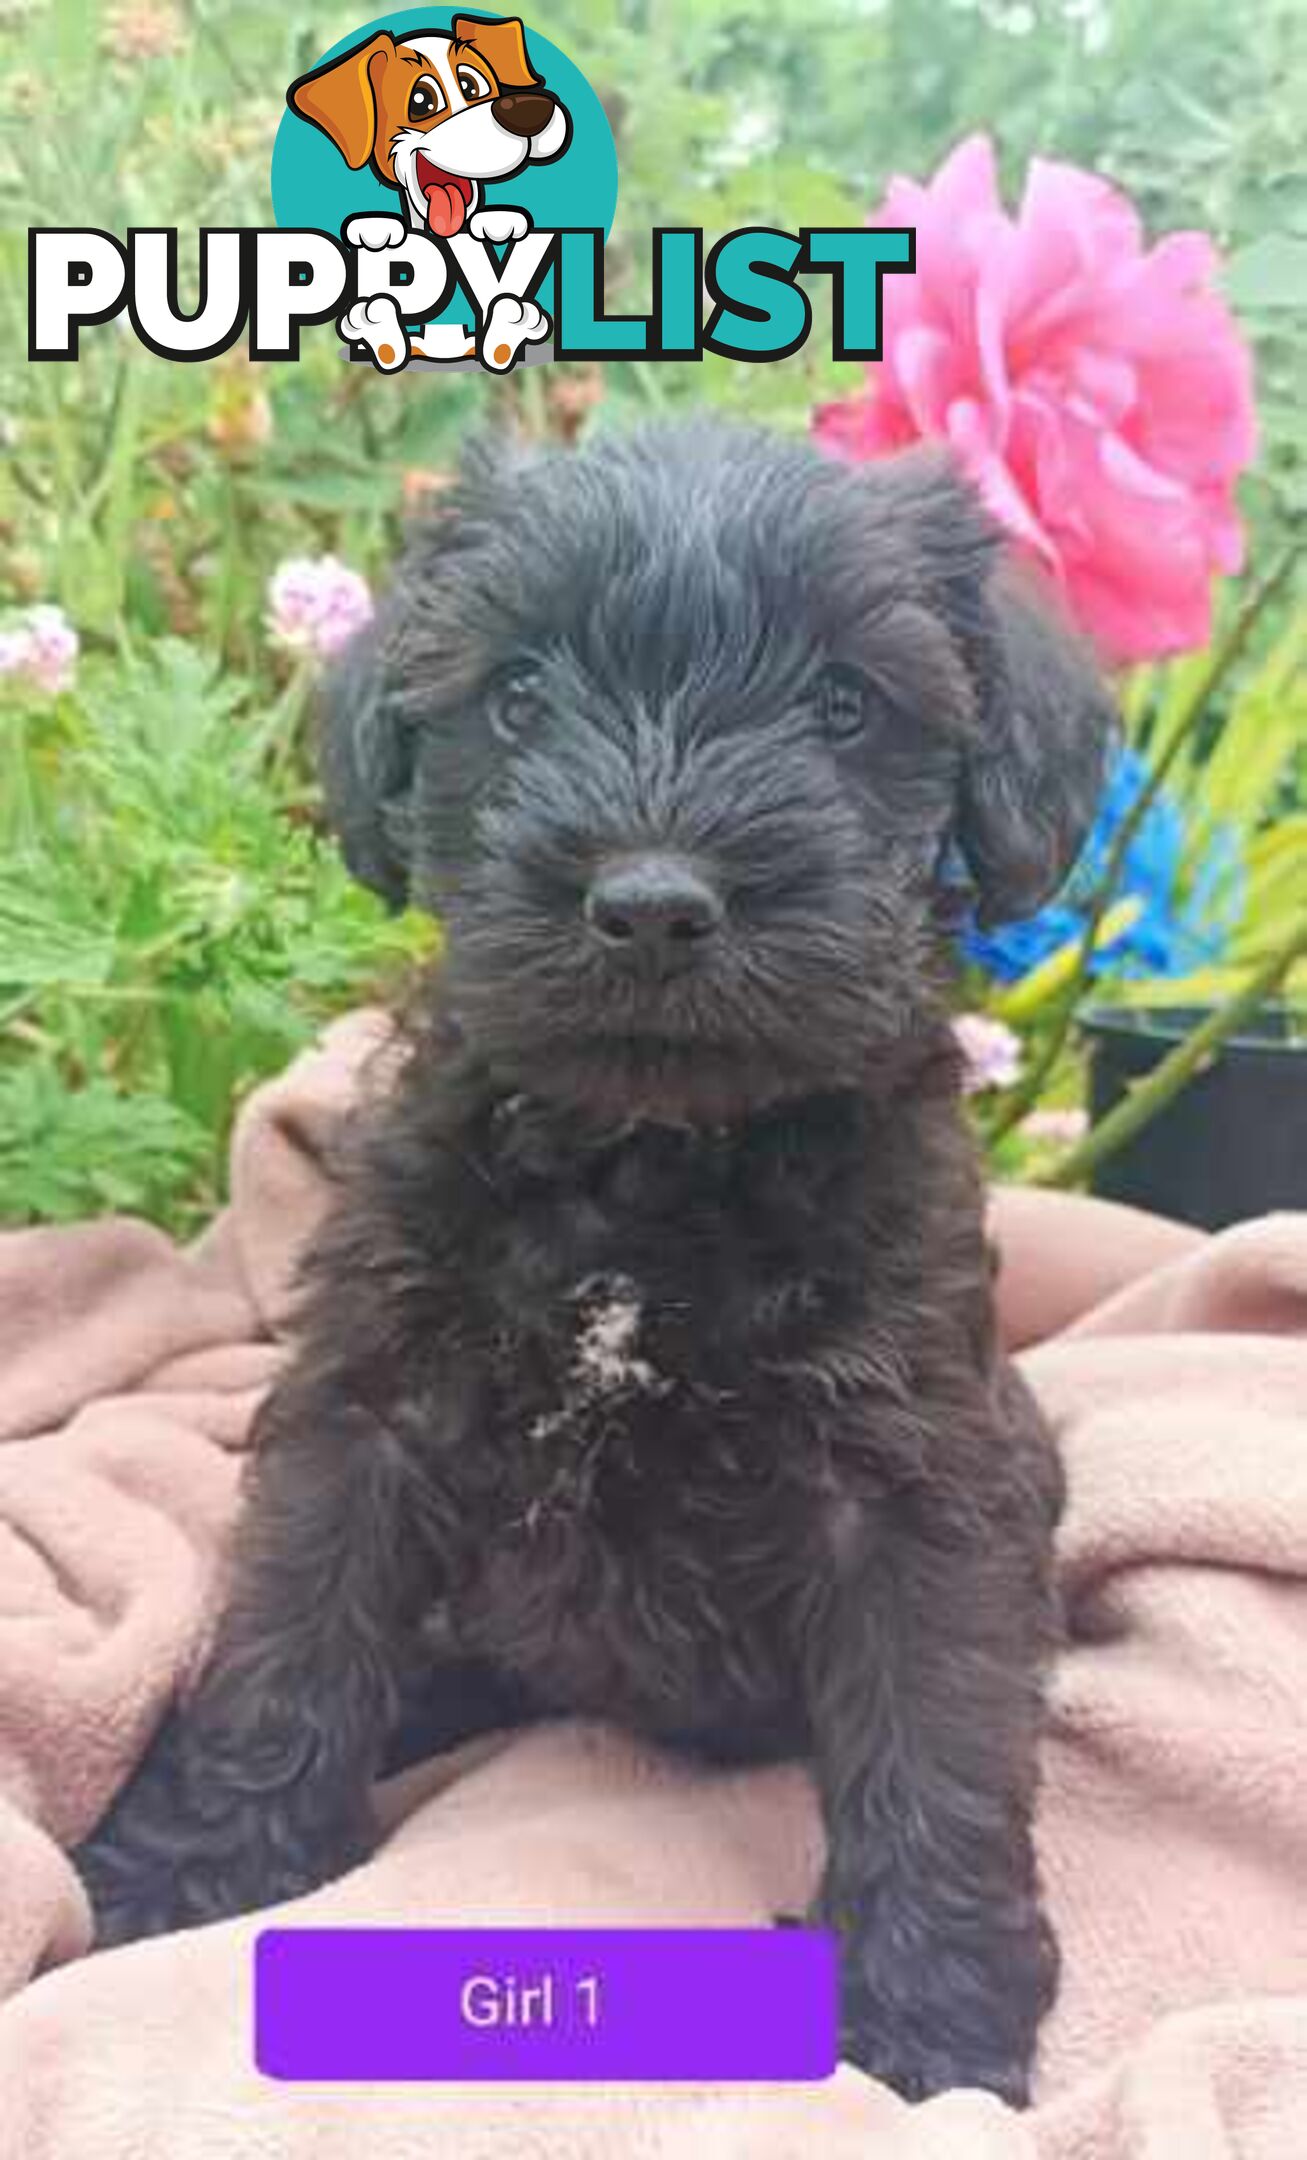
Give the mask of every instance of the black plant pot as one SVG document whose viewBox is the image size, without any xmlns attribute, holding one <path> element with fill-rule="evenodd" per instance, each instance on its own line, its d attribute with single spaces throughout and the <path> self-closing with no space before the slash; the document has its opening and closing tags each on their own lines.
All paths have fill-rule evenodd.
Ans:
<svg viewBox="0 0 1307 2160">
<path fill-rule="evenodd" d="M 1220 1047 L 1210 1064 L 1091 1176 L 1093 1191 L 1212 1230 L 1278 1208 L 1307 1208 L 1307 1010 L 1270 1004 Z M 1204 1007 L 1090 1007 L 1079 1018 L 1089 1042 L 1090 1111 L 1096 1123 L 1208 1015 Z"/>
</svg>

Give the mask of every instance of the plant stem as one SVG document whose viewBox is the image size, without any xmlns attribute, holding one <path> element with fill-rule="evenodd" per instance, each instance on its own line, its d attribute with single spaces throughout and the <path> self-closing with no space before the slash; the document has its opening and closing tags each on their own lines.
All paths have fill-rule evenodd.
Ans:
<svg viewBox="0 0 1307 2160">
<path fill-rule="evenodd" d="M 7 785 L 0 793 L 0 840 L 7 856 L 34 850 L 39 842 L 40 826 L 32 764 L 32 749 L 26 715 L 20 706 L 14 705 L 8 713 L 0 711 L 0 774 L 5 776 Z"/>
<path fill-rule="evenodd" d="M 231 463 L 225 463 L 220 478 L 220 535 L 214 642 L 224 659 L 229 665 L 234 657 L 230 649 L 235 613 L 235 591 L 240 550 L 240 519 L 235 476 Z"/>
<path fill-rule="evenodd" d="M 256 760 L 266 760 L 268 780 L 280 787 L 294 770 L 300 734 L 309 697 L 317 676 L 315 662 L 309 655 L 298 659 L 280 695 L 251 735 L 251 753 Z"/>
<path fill-rule="evenodd" d="M 1075 1011 L 1089 981 L 1101 927 L 1115 895 L 1130 848 L 1179 755 L 1201 721 L 1213 695 L 1238 660 L 1268 605 L 1280 593 L 1296 566 L 1301 549 L 1295 544 L 1286 549 L 1266 579 L 1250 595 L 1182 704 L 1168 740 L 1152 765 L 1147 778 L 1119 825 L 1100 882 L 1091 899 L 1074 966 L 1057 1005 L 1046 1045 L 1019 1087 L 1014 1090 L 987 1136 L 991 1146 L 1012 1130 L 1038 1100 L 1067 1043 Z"/>
<path fill-rule="evenodd" d="M 22 492 L 43 509 L 48 508 L 50 500 L 50 490 L 17 458 L 11 455 L 6 460 L 6 469 Z"/>
<path fill-rule="evenodd" d="M 1305 917 L 1248 977 L 1246 983 L 1160 1061 L 1150 1073 L 1131 1087 L 1125 1098 L 1037 1182 L 1056 1188 L 1075 1185 L 1144 1127 L 1171 1100 L 1279 984 L 1298 959 L 1307 953 L 1307 921 Z"/>
</svg>

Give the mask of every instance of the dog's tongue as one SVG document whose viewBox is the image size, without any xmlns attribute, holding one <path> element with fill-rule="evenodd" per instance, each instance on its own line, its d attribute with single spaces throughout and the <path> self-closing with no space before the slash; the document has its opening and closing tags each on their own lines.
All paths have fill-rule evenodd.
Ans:
<svg viewBox="0 0 1307 2160">
<path fill-rule="evenodd" d="M 432 233 L 440 237 L 450 237 L 458 232 L 464 221 L 466 205 L 462 191 L 451 182 L 434 181 L 424 191 L 426 196 L 428 224 Z"/>
</svg>

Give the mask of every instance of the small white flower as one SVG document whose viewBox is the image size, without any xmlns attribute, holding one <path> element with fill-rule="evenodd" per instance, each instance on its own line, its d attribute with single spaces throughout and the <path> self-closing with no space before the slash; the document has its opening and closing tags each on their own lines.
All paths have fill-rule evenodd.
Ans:
<svg viewBox="0 0 1307 2160">
<path fill-rule="evenodd" d="M 365 579 L 332 555 L 314 558 L 291 558 L 282 563 L 270 579 L 268 627 L 274 640 L 289 650 L 323 659 L 332 658 L 373 615 L 373 601 Z"/>
<path fill-rule="evenodd" d="M 18 676 L 51 698 L 73 687 L 80 644 L 78 635 L 61 608 L 48 603 L 30 607 L 18 622 L 0 634 L 0 675 Z"/>
<path fill-rule="evenodd" d="M 1022 1065 L 1021 1039 L 1002 1022 L 977 1011 L 956 1016 L 952 1026 L 964 1059 L 963 1089 L 969 1094 L 1012 1085 L 1019 1076 Z"/>
</svg>

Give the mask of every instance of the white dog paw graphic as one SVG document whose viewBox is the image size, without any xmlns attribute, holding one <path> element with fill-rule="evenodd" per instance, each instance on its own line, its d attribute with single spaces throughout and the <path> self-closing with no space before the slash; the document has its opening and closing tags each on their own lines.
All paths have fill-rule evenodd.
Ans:
<svg viewBox="0 0 1307 2160">
<path fill-rule="evenodd" d="M 372 251 L 377 251 L 400 246 L 408 235 L 408 229 L 401 218 L 385 214 L 360 214 L 347 219 L 344 229 L 344 238 L 347 245 Z"/>
<path fill-rule="evenodd" d="M 411 351 L 414 358 L 443 362 L 448 362 L 476 357 L 475 337 L 466 325 L 447 323 L 433 323 L 411 336 Z"/>
<path fill-rule="evenodd" d="M 506 373 L 515 363 L 524 344 L 543 341 L 551 332 L 551 320 L 535 302 L 509 294 L 501 294 L 491 303 L 481 335 L 480 356 L 483 364 L 493 372 Z"/>
<path fill-rule="evenodd" d="M 528 214 L 522 210 L 511 206 L 485 207 L 474 213 L 468 221 L 468 231 L 471 237 L 497 245 L 514 242 L 526 236 L 532 228 L 532 222 Z"/>
<path fill-rule="evenodd" d="M 347 344 L 362 343 L 368 347 L 374 366 L 382 372 L 396 372 L 405 366 L 410 356 L 409 336 L 405 328 L 395 299 L 387 293 L 358 300 L 339 318 L 337 325 L 338 334 Z"/>
</svg>

